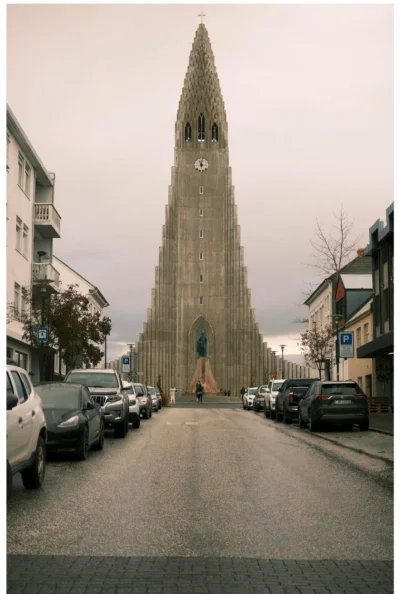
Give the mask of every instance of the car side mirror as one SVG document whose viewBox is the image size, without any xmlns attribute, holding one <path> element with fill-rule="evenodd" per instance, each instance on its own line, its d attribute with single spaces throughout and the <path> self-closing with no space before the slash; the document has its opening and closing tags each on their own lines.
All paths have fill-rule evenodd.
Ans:
<svg viewBox="0 0 400 594">
<path fill-rule="evenodd" d="M 7 411 L 11 410 L 16 407 L 19 401 L 17 396 L 11 392 L 9 393 L 7 393 Z"/>
<path fill-rule="evenodd" d="M 95 407 L 94 403 L 93 403 L 89 401 L 86 406 L 86 409 L 89 410 L 93 410 Z"/>
</svg>

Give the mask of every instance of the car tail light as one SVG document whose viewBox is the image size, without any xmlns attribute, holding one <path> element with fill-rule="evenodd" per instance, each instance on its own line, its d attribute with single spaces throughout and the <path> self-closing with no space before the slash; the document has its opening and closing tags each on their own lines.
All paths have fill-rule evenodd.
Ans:
<svg viewBox="0 0 400 594">
<path fill-rule="evenodd" d="M 357 393 L 353 395 L 359 397 L 367 398 L 367 395 L 363 393 Z"/>
<path fill-rule="evenodd" d="M 329 398 L 331 397 L 331 394 L 319 394 L 314 398 L 318 399 L 322 399 Z"/>
<path fill-rule="evenodd" d="M 289 399 L 289 401 L 293 401 L 294 400 L 294 396 L 293 392 L 290 392 L 288 397 Z"/>
</svg>

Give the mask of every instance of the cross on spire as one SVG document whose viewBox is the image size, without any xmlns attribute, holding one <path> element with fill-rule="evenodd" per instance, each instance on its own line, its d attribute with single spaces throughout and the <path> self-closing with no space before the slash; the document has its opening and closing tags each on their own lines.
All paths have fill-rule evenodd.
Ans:
<svg viewBox="0 0 400 594">
<path fill-rule="evenodd" d="M 203 23 L 203 17 L 207 16 L 206 15 L 206 13 L 205 15 L 201 9 L 201 13 L 196 16 L 202 17 L 201 18 L 201 23 Z"/>
</svg>

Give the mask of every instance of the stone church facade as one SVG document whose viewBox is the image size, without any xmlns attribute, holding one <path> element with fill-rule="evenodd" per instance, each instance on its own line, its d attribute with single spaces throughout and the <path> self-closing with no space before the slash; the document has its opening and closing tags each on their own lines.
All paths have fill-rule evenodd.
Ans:
<svg viewBox="0 0 400 594">
<path fill-rule="evenodd" d="M 227 119 L 211 46 L 205 25 L 201 23 L 197 29 L 189 60 L 189 64 L 179 105 L 175 130 L 175 161 L 172 171 L 166 216 L 151 302 L 138 345 L 139 363 L 143 381 L 149 385 L 155 385 L 160 375 L 164 392 L 173 386 L 193 392 L 196 380 L 210 381 L 210 385 L 238 394 L 241 386 L 261 385 L 263 373 L 263 342 L 251 303 L 251 297 L 240 239 L 231 170 L 229 164 Z M 201 357 L 209 378 L 197 377 Z"/>
</svg>

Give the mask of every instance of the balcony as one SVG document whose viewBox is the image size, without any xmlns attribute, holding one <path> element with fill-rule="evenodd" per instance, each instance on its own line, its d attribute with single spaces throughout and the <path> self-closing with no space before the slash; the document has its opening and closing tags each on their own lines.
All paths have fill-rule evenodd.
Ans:
<svg viewBox="0 0 400 594">
<path fill-rule="evenodd" d="M 60 283 L 59 280 L 60 275 L 53 265 L 49 263 L 33 263 L 32 274 L 33 287 L 35 288 L 41 286 L 46 285 L 54 291 L 58 291 Z"/>
<path fill-rule="evenodd" d="M 35 203 L 35 216 L 34 223 L 44 238 L 60 238 L 60 225 L 61 217 L 52 203 Z"/>
</svg>

